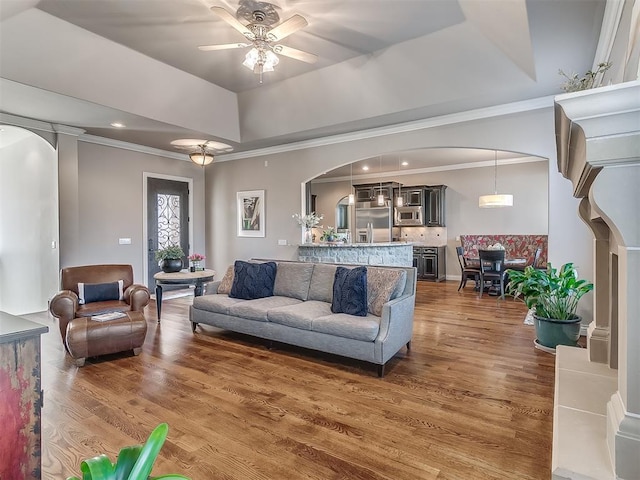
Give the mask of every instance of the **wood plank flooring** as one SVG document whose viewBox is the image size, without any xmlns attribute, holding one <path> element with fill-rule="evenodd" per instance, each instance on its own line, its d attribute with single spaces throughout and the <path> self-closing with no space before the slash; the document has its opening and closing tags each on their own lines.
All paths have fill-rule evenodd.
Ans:
<svg viewBox="0 0 640 480">
<path fill-rule="evenodd" d="M 128 353 L 88 360 L 84 367 L 77 368 L 63 350 L 55 320 L 43 313 L 25 316 L 50 326 L 50 332 L 43 337 L 43 479 L 61 479 L 78 472 L 81 460 L 104 452 L 114 460 L 120 447 L 143 442 L 156 424 L 167 421 L 171 430 L 152 474 L 181 473 L 195 480 L 242 479 L 467 479 L 546 479 L 550 478 L 554 368 L 554 357 L 533 348 L 534 328 L 523 324 L 525 306 L 511 300 L 501 301 L 486 295 L 479 299 L 469 284 L 463 292 L 457 292 L 457 282 L 419 282 L 412 351 L 403 350 L 387 364 L 385 379 L 378 379 L 374 365 L 279 344 L 269 351 L 264 341 L 203 326 L 192 335 L 187 317 L 191 297 L 171 299 L 163 303 L 163 322 L 158 326 L 154 303 L 146 311 L 149 328 L 141 356 L 135 357 Z"/>
</svg>

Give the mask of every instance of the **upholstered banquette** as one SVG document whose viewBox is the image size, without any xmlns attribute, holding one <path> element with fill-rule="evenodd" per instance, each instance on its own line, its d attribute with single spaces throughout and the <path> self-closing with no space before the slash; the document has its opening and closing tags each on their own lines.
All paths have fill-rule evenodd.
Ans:
<svg viewBox="0 0 640 480">
<path fill-rule="evenodd" d="M 412 267 L 363 266 L 281 261 L 265 262 L 262 274 L 248 262 L 237 262 L 230 267 L 222 280 L 209 284 L 205 295 L 195 298 L 190 309 L 190 319 L 194 333 L 198 324 L 205 324 L 253 336 L 370 362 L 378 365 L 378 376 L 384 376 L 384 364 L 403 347 L 410 348 L 415 302 L 416 269 Z M 366 298 L 364 307 L 360 296 L 364 287 Z"/>
</svg>

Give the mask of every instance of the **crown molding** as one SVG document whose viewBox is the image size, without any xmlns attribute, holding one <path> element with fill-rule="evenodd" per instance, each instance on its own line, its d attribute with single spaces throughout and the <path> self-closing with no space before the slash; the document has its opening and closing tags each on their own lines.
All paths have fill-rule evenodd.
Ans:
<svg viewBox="0 0 640 480">
<path fill-rule="evenodd" d="M 79 141 L 106 146 L 128 150 L 151 155 L 190 162 L 190 160 L 187 154 L 183 154 L 140 145 L 122 141 L 92 135 L 84 134 L 79 137 Z"/>
<path fill-rule="evenodd" d="M 494 160 L 486 161 L 438 166 L 385 172 L 381 174 L 360 174 L 352 176 L 333 177 L 324 179 L 315 179 L 311 182 L 315 184 L 322 183 L 328 183 L 341 181 L 360 180 L 365 180 L 406 176 L 424 173 L 429 173 L 447 171 L 492 167 L 496 166 Z M 548 159 L 540 157 L 528 156 L 530 157 L 524 157 L 508 159 L 502 159 L 497 162 L 498 166 L 503 165 L 511 165 L 531 163 L 548 161 Z"/>
<path fill-rule="evenodd" d="M 325 137 L 252 150 L 216 156 L 216 161 L 220 162 L 277 154 L 305 149 L 355 141 L 372 138 L 409 132 L 430 128 L 524 112 L 553 107 L 554 103 L 554 96 L 547 96 L 528 100 L 493 106 L 451 114 L 392 125 Z"/>
<path fill-rule="evenodd" d="M 81 135 L 85 133 L 85 130 L 83 129 L 72 127 L 66 125 L 58 124 L 53 124 L 53 128 L 56 133 L 64 134 L 69 135 L 80 137 Z"/>
<path fill-rule="evenodd" d="M 52 133 L 57 133 L 53 125 L 46 122 L 23 117 L 13 115 L 6 113 L 0 112 L 0 123 L 4 123 L 10 125 Z"/>
</svg>

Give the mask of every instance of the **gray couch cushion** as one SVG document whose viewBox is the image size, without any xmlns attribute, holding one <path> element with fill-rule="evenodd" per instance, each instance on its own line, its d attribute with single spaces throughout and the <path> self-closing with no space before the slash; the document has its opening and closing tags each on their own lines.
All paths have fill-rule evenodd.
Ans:
<svg viewBox="0 0 640 480">
<path fill-rule="evenodd" d="M 337 266 L 329 264 L 321 264 L 319 263 L 314 265 L 313 273 L 311 279 L 311 283 L 309 291 L 308 300 L 316 300 L 324 302 L 331 303 L 333 295 L 333 283 Z"/>
<path fill-rule="evenodd" d="M 232 298 L 225 294 L 212 294 L 210 295 L 199 296 L 194 298 L 193 303 L 194 308 L 202 310 L 216 313 L 229 314 L 229 308 L 233 305 L 247 301 L 245 300 Z"/>
<path fill-rule="evenodd" d="M 268 322 L 268 311 L 272 309 L 292 305 L 296 305 L 302 303 L 302 301 L 294 298 L 277 296 L 273 296 L 257 299 L 244 301 L 229 308 L 229 315 L 241 317 L 252 320 Z"/>
<path fill-rule="evenodd" d="M 274 295 L 296 298 L 302 300 L 307 300 L 309 291 L 309 287 L 314 267 L 313 263 L 297 263 L 279 262 L 277 268 L 274 287 Z"/>
<path fill-rule="evenodd" d="M 380 318 L 369 314 L 365 317 L 354 316 L 346 314 L 333 314 L 331 315 L 314 319 L 312 323 L 312 330 L 319 332 L 342 337 L 347 338 L 365 341 L 374 341 L 379 332 Z"/>
<path fill-rule="evenodd" d="M 307 330 L 311 330 L 312 321 L 316 318 L 331 315 L 331 305 L 325 302 L 315 301 L 307 301 L 299 304 L 272 309 L 268 312 L 268 321 L 284 325 Z"/>
</svg>

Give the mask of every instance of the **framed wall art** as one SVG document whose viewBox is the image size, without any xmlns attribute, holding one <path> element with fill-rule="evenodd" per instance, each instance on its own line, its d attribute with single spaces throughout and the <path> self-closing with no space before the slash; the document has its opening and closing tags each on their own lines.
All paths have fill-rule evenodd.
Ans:
<svg viewBox="0 0 640 480">
<path fill-rule="evenodd" d="M 245 191 L 237 192 L 237 227 L 238 231 L 237 236 L 242 237 L 265 237 L 265 203 L 264 205 L 265 194 L 265 190 L 255 190 L 251 191 Z"/>
</svg>

